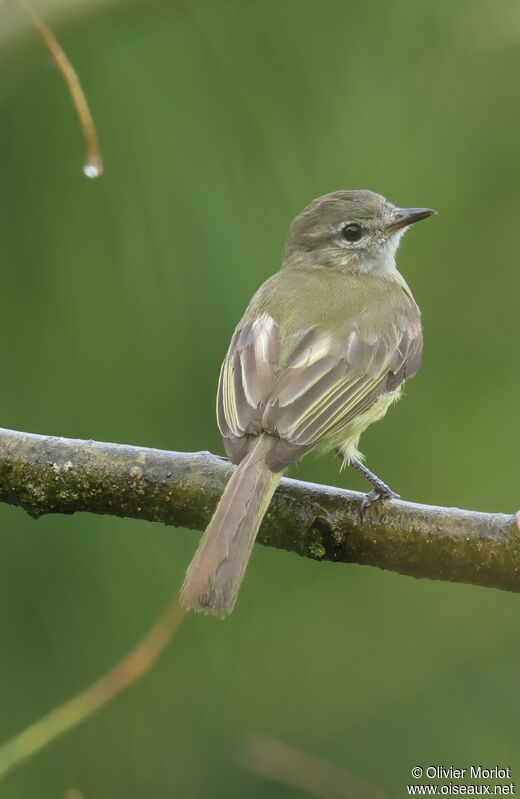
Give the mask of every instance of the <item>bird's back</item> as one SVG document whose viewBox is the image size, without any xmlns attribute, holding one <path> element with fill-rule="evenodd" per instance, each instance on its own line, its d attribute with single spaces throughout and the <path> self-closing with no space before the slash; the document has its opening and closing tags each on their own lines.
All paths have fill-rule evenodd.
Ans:
<svg viewBox="0 0 520 799">
<path fill-rule="evenodd" d="M 289 270 L 281 270 L 266 281 L 252 298 L 244 317 L 250 319 L 267 313 L 280 328 L 280 357 L 276 372 L 283 371 L 295 344 L 305 331 L 318 329 L 325 334 L 329 331 L 334 337 L 334 343 L 337 348 L 345 346 L 353 330 L 369 340 L 394 327 L 402 330 L 411 327 L 416 335 L 420 333 L 420 311 L 404 279 L 397 270 L 395 279 L 388 279 L 365 274 L 347 274 L 334 270 L 293 268 Z M 294 292 L 294 285 L 301 284 L 301 292 Z M 285 298 L 294 295 L 294 301 L 289 304 Z"/>
</svg>

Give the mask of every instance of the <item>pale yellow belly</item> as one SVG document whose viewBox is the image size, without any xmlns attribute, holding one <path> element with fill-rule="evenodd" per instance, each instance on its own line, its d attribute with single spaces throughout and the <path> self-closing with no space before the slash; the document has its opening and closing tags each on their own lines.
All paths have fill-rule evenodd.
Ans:
<svg viewBox="0 0 520 799">
<path fill-rule="evenodd" d="M 360 436 L 366 428 L 383 417 L 391 404 L 398 400 L 401 394 L 401 387 L 397 389 L 387 393 L 379 397 L 369 409 L 357 416 L 346 425 L 343 429 L 333 436 L 323 441 L 320 448 L 324 451 L 328 451 L 332 449 L 336 449 L 340 451 L 344 458 L 344 463 L 347 464 L 352 458 L 363 459 L 364 456 L 359 452 L 358 447 Z"/>
</svg>

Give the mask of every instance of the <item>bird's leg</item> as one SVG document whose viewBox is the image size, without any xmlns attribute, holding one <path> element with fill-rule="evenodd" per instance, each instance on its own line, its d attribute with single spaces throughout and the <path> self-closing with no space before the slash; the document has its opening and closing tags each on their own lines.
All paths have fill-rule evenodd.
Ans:
<svg viewBox="0 0 520 799">
<path fill-rule="evenodd" d="M 383 497 L 398 498 L 398 495 L 385 483 L 376 475 L 367 468 L 360 460 L 354 458 L 350 460 L 350 464 L 372 485 L 373 489 Z"/>
<path fill-rule="evenodd" d="M 376 475 L 372 472 L 359 460 L 355 458 L 351 458 L 348 463 L 353 466 L 372 486 L 372 490 L 364 495 L 361 503 L 360 512 L 361 522 L 363 522 L 364 516 L 367 509 L 374 501 L 383 498 L 389 498 L 398 499 L 400 495 L 395 492 Z M 340 458 L 344 457 L 340 450 L 335 450 Z"/>
<path fill-rule="evenodd" d="M 353 458 L 349 463 L 373 486 L 372 490 L 363 497 L 360 510 L 361 521 L 363 521 L 365 513 L 368 507 L 375 501 L 382 498 L 399 498 L 399 495 L 392 490 L 389 486 L 367 468 L 360 460 Z"/>
</svg>

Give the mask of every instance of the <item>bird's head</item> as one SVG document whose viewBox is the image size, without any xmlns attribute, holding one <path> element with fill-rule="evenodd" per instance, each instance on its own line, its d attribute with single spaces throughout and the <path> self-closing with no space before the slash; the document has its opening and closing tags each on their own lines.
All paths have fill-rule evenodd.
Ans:
<svg viewBox="0 0 520 799">
<path fill-rule="evenodd" d="M 366 190 L 342 190 L 325 195 L 311 202 L 295 219 L 291 225 L 284 253 L 284 266 L 334 268 L 342 271 L 367 272 L 383 274 L 395 268 L 395 254 L 402 236 L 411 225 L 436 213 L 430 208 L 400 208 L 379 194 Z"/>
</svg>

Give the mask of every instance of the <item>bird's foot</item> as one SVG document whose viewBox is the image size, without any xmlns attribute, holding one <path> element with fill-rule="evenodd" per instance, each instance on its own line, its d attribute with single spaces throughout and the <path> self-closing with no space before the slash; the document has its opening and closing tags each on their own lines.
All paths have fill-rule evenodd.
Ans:
<svg viewBox="0 0 520 799">
<path fill-rule="evenodd" d="M 364 495 L 361 501 L 360 508 L 360 520 L 362 525 L 363 523 L 366 511 L 370 505 L 371 505 L 376 501 L 382 499 L 399 499 L 400 495 L 395 492 L 387 485 L 381 481 L 378 481 L 378 485 L 374 487 L 371 491 Z"/>
<path fill-rule="evenodd" d="M 349 462 L 372 486 L 372 490 L 363 496 L 360 507 L 360 519 L 362 525 L 363 523 L 366 511 L 371 504 L 380 499 L 399 499 L 400 495 L 395 492 L 357 458 L 351 458 Z M 337 448 L 336 452 L 339 457 L 344 458 L 343 452 Z"/>
<path fill-rule="evenodd" d="M 399 495 L 396 493 L 376 475 L 367 468 L 362 462 L 357 459 L 351 459 L 352 466 L 363 475 L 372 486 L 372 490 L 363 497 L 360 508 L 360 518 L 362 524 L 367 509 L 373 502 L 382 499 L 398 499 Z"/>
</svg>

